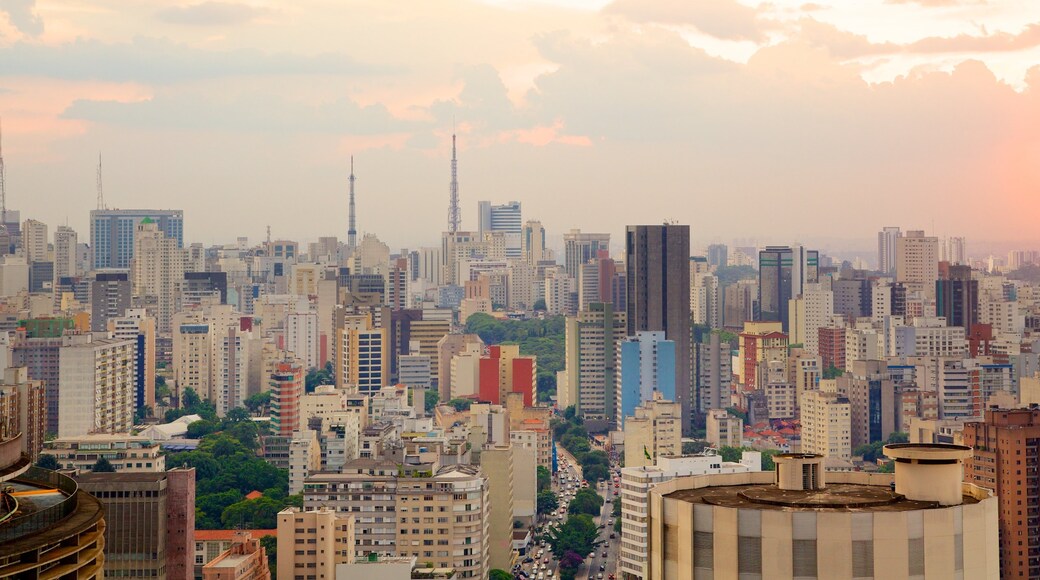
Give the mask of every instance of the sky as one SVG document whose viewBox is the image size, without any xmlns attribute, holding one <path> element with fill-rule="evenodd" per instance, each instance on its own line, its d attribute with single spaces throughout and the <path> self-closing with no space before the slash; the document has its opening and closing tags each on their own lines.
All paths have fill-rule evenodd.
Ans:
<svg viewBox="0 0 1040 580">
<path fill-rule="evenodd" d="M 621 236 L 626 223 L 688 222 L 695 241 L 785 242 L 819 240 L 870 248 L 880 227 L 895 225 L 984 244 L 1040 249 L 1040 3 L 1035 0 L 300 0 L 286 1 L 0 0 L 0 101 L 8 208 L 55 226 L 67 223 L 88 238 L 88 212 L 97 206 L 96 165 L 102 154 L 105 204 L 113 208 L 183 208 L 187 240 L 211 243 L 261 239 L 270 225 L 273 237 L 309 241 L 326 234 L 346 239 L 349 160 L 354 157 L 359 232 L 376 234 L 395 250 L 437 244 L 447 222 L 452 131 L 458 135 L 463 228 L 475 230 L 477 200 L 522 201 L 525 219 L 539 219 L 553 238 L 574 227 Z"/>
</svg>

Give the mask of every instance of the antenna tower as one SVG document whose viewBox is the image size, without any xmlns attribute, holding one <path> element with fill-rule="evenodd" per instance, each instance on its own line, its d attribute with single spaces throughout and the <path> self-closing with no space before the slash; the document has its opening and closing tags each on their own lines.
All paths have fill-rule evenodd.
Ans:
<svg viewBox="0 0 1040 580">
<path fill-rule="evenodd" d="M 349 213 L 348 236 L 348 246 L 352 251 L 356 246 L 356 230 L 355 195 L 355 178 L 353 164 L 353 156 L 351 156 L 351 170 L 349 178 Z"/>
<path fill-rule="evenodd" d="M 450 190 L 450 200 L 448 221 L 449 231 L 453 233 L 458 231 L 460 227 L 461 217 L 459 202 L 457 171 L 456 136 L 453 131 L 452 140 L 451 177 Z"/>
<path fill-rule="evenodd" d="M 2 122 L 0 122 L 0 228 L 6 229 L 7 220 L 6 205 L 5 169 L 2 152 Z"/>
<path fill-rule="evenodd" d="M 102 173 L 102 164 L 101 153 L 99 152 L 96 178 L 97 200 L 97 210 L 103 210 L 107 209 L 105 203 L 103 194 Z"/>
</svg>

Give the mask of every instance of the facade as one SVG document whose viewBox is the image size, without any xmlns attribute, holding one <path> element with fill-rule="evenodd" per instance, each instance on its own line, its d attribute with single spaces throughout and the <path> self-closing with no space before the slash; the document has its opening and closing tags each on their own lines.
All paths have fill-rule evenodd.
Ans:
<svg viewBox="0 0 1040 580">
<path fill-rule="evenodd" d="M 726 462 L 712 450 L 702 454 L 683 456 L 664 456 L 659 458 L 656 464 L 640 467 L 626 467 L 621 470 L 621 484 L 619 498 L 622 504 L 622 528 L 618 568 L 622 577 L 630 580 L 646 578 L 648 527 L 648 493 L 656 485 L 680 477 L 711 474 L 757 472 L 761 470 L 761 452 L 743 451 L 740 463 Z"/>
<path fill-rule="evenodd" d="M 1036 518 L 1040 508 L 1040 478 L 1037 473 L 1037 458 L 1040 451 L 1040 410 L 1034 405 L 1028 409 L 988 409 L 982 422 L 965 423 L 963 433 L 964 444 L 974 448 L 974 455 L 967 461 L 964 482 L 993 490 L 999 503 L 999 542 L 1002 578 L 1040 578 L 1040 521 Z"/>
<path fill-rule="evenodd" d="M 1000 578 L 996 532 L 998 504 L 992 492 L 972 484 L 962 484 L 962 459 L 971 455 L 971 448 L 949 445 L 887 445 L 886 454 L 895 460 L 895 475 L 857 472 L 825 472 L 820 456 L 797 454 L 777 455 L 777 472 L 743 473 L 678 478 L 656 485 L 649 494 L 647 579 L 692 580 L 697 577 L 816 578 L 905 578 L 944 579 L 953 578 L 994 579 Z"/>
<path fill-rule="evenodd" d="M 851 407 L 849 399 L 836 393 L 817 390 L 808 390 L 802 394 L 800 416 L 802 429 L 801 434 L 803 452 L 816 454 L 845 461 L 851 461 Z"/>
<path fill-rule="evenodd" d="M 636 408 L 632 417 L 627 418 L 624 425 L 625 441 L 625 465 L 629 467 L 639 467 L 653 464 L 658 457 L 681 455 L 682 441 L 681 426 L 682 422 L 681 407 L 675 402 L 663 399 L 659 393 L 655 393 L 652 399 Z"/>
<path fill-rule="evenodd" d="M 706 416 L 706 440 L 712 445 L 718 447 L 724 446 L 739 447 L 743 446 L 743 419 L 732 415 L 724 409 L 710 409 Z"/>
<path fill-rule="evenodd" d="M 75 277 L 79 275 L 77 255 L 78 237 L 76 231 L 67 226 L 58 226 L 54 234 L 54 275 L 56 280 L 62 277 Z"/>
<path fill-rule="evenodd" d="M 602 234 L 592 233 L 583 233 L 575 229 L 564 234 L 564 270 L 570 278 L 578 279 L 580 266 L 598 255 L 601 250 L 610 251 L 610 235 L 606 233 Z"/>
<path fill-rule="evenodd" d="M 286 350 L 292 353 L 309 369 L 319 366 L 320 352 L 318 321 L 317 312 L 289 313 L 286 317 Z"/>
<path fill-rule="evenodd" d="M 310 577 L 331 579 L 335 577 L 336 565 L 353 562 L 354 556 L 355 534 L 355 515 L 338 514 L 335 510 L 323 507 L 312 511 L 301 511 L 296 508 L 288 508 L 278 513 L 277 548 L 278 555 L 277 578 L 305 580 Z"/>
<path fill-rule="evenodd" d="M 689 274 L 690 238 L 689 225 L 662 225 L 628 226 L 626 233 L 627 324 L 629 337 L 640 331 L 664 331 L 666 339 L 675 342 L 675 400 L 682 406 L 684 422 L 683 433 L 688 436 L 692 430 L 692 414 L 696 406 L 692 389 L 690 356 L 691 350 L 691 318 L 689 294 L 690 284 Z"/>
<path fill-rule="evenodd" d="M 523 226 L 521 204 L 518 200 L 499 205 L 493 205 L 488 201 L 479 201 L 478 206 L 478 234 L 482 237 L 487 232 L 502 233 L 505 239 L 505 257 L 512 259 L 518 259 L 522 257 L 523 244 L 522 240 Z"/>
<path fill-rule="evenodd" d="M 498 404 L 504 403 L 508 393 L 523 393 L 525 405 L 534 405 L 537 368 L 536 358 L 531 356 L 520 356 L 519 345 L 494 345 L 489 348 L 486 356 L 481 357 L 479 364 L 479 386 L 478 397 L 482 401 Z"/>
<path fill-rule="evenodd" d="M 160 333 L 169 333 L 171 328 L 171 320 L 177 308 L 177 297 L 184 279 L 187 254 L 174 238 L 168 237 L 152 219 L 145 218 L 135 227 L 133 243 L 133 258 L 130 263 L 132 289 L 134 296 L 154 301 L 157 326 Z"/>
<path fill-rule="evenodd" d="M 58 404 L 58 437 L 74 437 L 91 433 L 128 433 L 133 425 L 136 382 L 136 341 L 120 339 L 69 340 L 83 338 L 90 339 L 89 334 L 65 338 L 65 344 L 60 350 L 59 370 L 60 378 L 60 398 Z"/>
<path fill-rule="evenodd" d="M 341 359 L 333 362 L 339 378 L 337 384 L 346 386 L 360 393 L 369 393 L 376 392 L 388 383 L 390 370 L 389 359 L 390 345 L 386 328 L 374 328 L 369 325 L 367 317 L 356 317 L 362 319 L 342 329 L 339 334 Z"/>
<path fill-rule="evenodd" d="M 566 388 L 558 388 L 558 398 L 561 409 L 573 404 L 584 419 L 617 422 L 617 403 L 619 396 L 620 379 L 618 365 L 618 346 L 626 331 L 626 316 L 624 312 L 615 312 L 611 304 L 595 303 L 566 320 L 566 343 L 565 364 L 568 377 Z"/>
<path fill-rule="evenodd" d="M 22 433 L 25 451 L 31 461 L 37 461 L 44 444 L 46 433 L 46 415 L 45 390 L 42 381 L 29 381 L 26 367 L 9 367 L 4 370 L 3 382 L 0 386 L 0 421 L 9 434 Z"/>
<path fill-rule="evenodd" d="M 935 298 L 936 282 L 938 278 L 938 238 L 931 236 L 925 236 L 924 231 L 907 231 L 904 236 L 897 238 L 896 275 L 896 281 L 905 285 L 908 291 L 916 292 L 927 298 Z"/>
<path fill-rule="evenodd" d="M 249 533 L 240 531 L 235 534 L 232 545 L 213 560 L 203 566 L 202 571 L 203 580 L 270 580 L 271 576 L 266 551 L 257 539 L 252 538 Z"/>
<path fill-rule="evenodd" d="M 130 578 L 188 579 L 192 577 L 194 549 L 195 505 L 195 468 L 178 468 L 167 472 L 145 473 L 83 473 L 75 477 L 81 489 L 92 494 L 104 505 L 108 525 L 105 530 L 105 572 L 107 577 Z"/>
<path fill-rule="evenodd" d="M 304 392 L 304 370 L 300 365 L 289 362 L 284 362 L 277 365 L 275 372 L 271 377 L 271 423 L 277 434 L 284 437 L 291 437 L 293 433 L 305 427 L 300 414 L 300 400 Z"/>
<path fill-rule="evenodd" d="M 970 333 L 972 326 L 979 323 L 979 295 L 978 280 L 973 280 L 971 267 L 958 265 L 948 266 L 936 282 L 936 316 L 945 318 L 949 326 L 965 328 L 966 333 Z"/>
<path fill-rule="evenodd" d="M 130 267 L 130 262 L 134 255 L 135 230 L 140 222 L 147 218 L 155 222 L 166 237 L 174 240 L 177 248 L 183 248 L 183 210 L 91 210 L 90 243 L 94 257 L 93 266 L 95 270 L 110 268 L 126 269 Z"/>
<path fill-rule="evenodd" d="M 132 289 L 129 275 L 125 272 L 96 272 L 90 283 L 91 326 L 93 332 L 106 332 L 109 319 L 125 316 L 126 312 L 131 306 Z"/>
<path fill-rule="evenodd" d="M 724 408 L 729 405 L 731 385 L 733 376 L 732 369 L 732 357 L 728 343 L 723 343 L 719 334 L 713 332 L 708 336 L 706 341 L 695 344 L 692 355 L 693 375 L 698 404 L 697 408 L 698 412 L 705 413 L 710 409 Z"/>
<path fill-rule="evenodd" d="M 636 412 L 636 407 L 659 398 L 676 401 L 678 389 L 677 378 L 675 374 L 677 357 L 675 341 L 665 340 L 665 333 L 660 331 L 654 332 L 640 331 L 624 340 L 619 345 L 620 372 L 621 376 L 619 394 L 616 404 L 618 419 L 622 424 Z"/>
<path fill-rule="evenodd" d="M 154 409 L 155 398 L 156 356 L 156 328 L 154 318 L 147 316 L 146 311 L 142 309 L 134 309 L 127 311 L 126 316 L 108 319 L 108 329 L 114 339 L 131 340 L 135 341 L 135 368 L 136 374 L 134 399 L 136 408 L 149 407 Z"/>
<path fill-rule="evenodd" d="M 882 273 L 889 276 L 893 276 L 896 272 L 897 254 L 897 241 L 902 235 L 899 227 L 884 227 L 878 234 L 878 270 Z"/>
<path fill-rule="evenodd" d="M 837 378 L 837 392 L 846 397 L 851 405 L 851 447 L 854 448 L 874 442 L 886 440 L 890 434 L 897 430 L 896 389 L 889 375 L 887 365 L 883 360 L 853 361 L 851 372 Z"/>
<path fill-rule="evenodd" d="M 102 458 L 110 462 L 117 473 L 149 473 L 164 472 L 166 468 L 166 456 L 161 452 L 160 444 L 146 437 L 122 433 L 120 434 L 87 434 L 75 437 L 54 439 L 45 443 L 45 452 L 54 457 L 61 468 L 83 472 L 89 472 L 95 463 Z"/>
</svg>

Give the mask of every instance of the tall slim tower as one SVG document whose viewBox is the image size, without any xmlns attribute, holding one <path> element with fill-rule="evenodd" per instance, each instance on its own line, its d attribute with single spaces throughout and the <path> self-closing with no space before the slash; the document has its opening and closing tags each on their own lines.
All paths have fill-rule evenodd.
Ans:
<svg viewBox="0 0 1040 580">
<path fill-rule="evenodd" d="M 349 214 L 348 237 L 348 246 L 351 251 L 356 247 L 356 230 L 355 195 L 355 178 L 353 164 L 353 158 L 351 155 L 351 170 L 349 178 Z"/>
<path fill-rule="evenodd" d="M 5 171 L 2 152 L 2 122 L 0 122 L 0 229 L 6 230 L 7 219 L 6 200 L 5 177 Z"/>
<path fill-rule="evenodd" d="M 97 210 L 103 210 L 107 209 L 105 204 L 103 195 L 102 172 L 102 166 L 101 153 L 99 152 L 96 180 L 97 198 Z"/>
<path fill-rule="evenodd" d="M 459 202 L 457 172 L 456 136 L 453 132 L 452 141 L 451 178 L 450 188 L 449 223 L 449 231 L 454 233 L 459 230 L 461 222 L 461 212 Z"/>
</svg>

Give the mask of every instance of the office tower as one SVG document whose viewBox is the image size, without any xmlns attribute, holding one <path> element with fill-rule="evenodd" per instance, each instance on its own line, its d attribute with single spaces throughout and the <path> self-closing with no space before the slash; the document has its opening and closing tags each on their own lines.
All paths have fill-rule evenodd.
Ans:
<svg viewBox="0 0 1040 580">
<path fill-rule="evenodd" d="M 289 362 L 278 363 L 275 371 L 271 377 L 271 420 L 272 426 L 277 434 L 284 437 L 291 437 L 294 432 L 304 427 L 300 414 L 300 398 L 304 392 L 304 372 L 302 366 Z"/>
<path fill-rule="evenodd" d="M 943 241 L 942 245 L 941 260 L 956 265 L 967 265 L 965 249 L 965 237 L 951 237 Z"/>
<path fill-rule="evenodd" d="M 3 382 L 0 386 L 0 429 L 12 434 L 21 433 L 24 451 L 31 461 L 36 462 L 43 447 L 46 432 L 46 409 L 44 384 L 40 381 L 33 381 L 28 378 L 28 370 L 24 367 L 7 367 L 4 371 Z"/>
<path fill-rule="evenodd" d="M 582 264 L 579 269 L 579 275 L 577 281 L 578 310 L 585 310 L 589 304 L 596 302 L 607 303 L 615 303 L 613 296 L 613 282 L 617 273 L 617 268 L 613 259 L 611 259 L 605 250 L 601 250 L 599 255 L 589 260 L 586 264 Z"/>
<path fill-rule="evenodd" d="M 228 289 L 227 272 L 222 272 L 192 271 L 194 272 L 184 272 L 181 288 L 181 304 L 183 309 L 191 308 L 202 304 L 203 300 L 209 298 L 220 304 L 227 304 Z"/>
<path fill-rule="evenodd" d="M 439 466 L 439 462 L 424 463 L 418 457 L 415 465 L 376 459 L 361 458 L 345 464 L 339 473 L 323 472 L 308 478 L 304 491 L 304 509 L 310 511 L 326 506 L 340 513 L 361 512 L 373 514 L 355 522 L 355 555 L 362 558 L 374 553 L 395 553 L 399 556 L 415 556 L 440 568 L 455 568 L 457 578 L 486 578 L 489 572 L 488 559 L 490 514 L 489 482 L 478 466 L 456 465 Z M 401 522 L 397 515 L 452 513 L 452 518 L 431 527 L 414 522 L 409 515 Z M 371 490 L 372 494 L 359 494 L 358 489 Z M 447 550 L 437 550 L 437 546 L 454 546 Z"/>
<path fill-rule="evenodd" d="M 692 354 L 693 372 L 698 408 L 698 412 L 704 413 L 711 409 L 725 408 L 729 406 L 732 377 L 732 359 L 729 343 L 722 343 L 719 333 L 710 333 L 705 342 L 696 343 Z"/>
<path fill-rule="evenodd" d="M 413 387 L 421 387 L 425 389 L 432 388 L 432 380 L 431 376 L 432 360 L 428 355 L 414 354 L 408 354 L 398 356 L 398 364 L 399 368 L 398 383 Z"/>
<path fill-rule="evenodd" d="M 451 311 L 446 309 L 430 308 L 423 308 L 421 320 L 414 320 L 410 323 L 408 343 L 403 346 L 403 350 L 424 356 L 437 357 L 439 352 L 438 347 L 441 339 L 451 332 Z M 438 368 L 431 367 L 431 381 L 438 386 L 441 379 Z M 411 348 L 413 344 L 419 345 L 417 350 Z"/>
<path fill-rule="evenodd" d="M 386 305 L 393 310 L 397 310 L 407 308 L 409 304 L 408 288 L 409 275 L 408 262 L 407 258 L 398 258 L 392 262 L 387 275 Z"/>
<path fill-rule="evenodd" d="M 436 359 L 439 400 L 448 402 L 452 397 L 451 390 L 454 385 L 452 374 L 453 358 L 466 350 L 469 345 L 474 345 L 478 352 L 483 352 L 484 343 L 477 334 L 445 334 L 437 343 Z"/>
<path fill-rule="evenodd" d="M 658 457 L 677 456 L 682 455 L 681 428 L 683 420 L 680 405 L 664 398 L 656 391 L 651 398 L 634 409 L 632 415 L 625 418 L 624 426 L 625 442 L 625 467 L 636 467 L 653 465 Z"/>
<path fill-rule="evenodd" d="M 695 404 L 693 400 L 690 357 L 691 349 L 691 330 L 689 262 L 689 225 L 660 225 L 628 226 L 626 232 L 627 312 L 628 335 L 632 336 L 641 331 L 664 331 L 666 339 L 675 342 L 675 378 L 676 392 L 674 400 L 682 406 L 684 420 L 683 435 L 690 435 Z"/>
<path fill-rule="evenodd" d="M 104 532 L 105 542 L 105 575 L 128 578 L 186 579 L 191 577 L 193 568 L 195 520 L 195 468 L 178 468 L 173 470 L 150 473 L 100 473 L 82 472 L 75 477 L 81 489 L 90 493 L 104 505 L 107 524 Z"/>
<path fill-rule="evenodd" d="M 873 299 L 871 282 L 866 276 L 866 272 L 859 270 L 853 270 L 850 278 L 844 278 L 832 281 L 831 286 L 833 293 L 833 313 L 843 315 L 846 320 L 853 321 L 858 318 L 872 316 Z"/>
<path fill-rule="evenodd" d="M 183 248 L 183 210 L 120 210 L 98 209 L 91 211 L 90 245 L 94 254 L 93 269 L 97 270 L 109 268 L 128 269 L 135 252 L 135 233 L 139 224 L 146 219 L 155 224 L 158 230 L 166 237 L 174 241 L 175 248 Z"/>
<path fill-rule="evenodd" d="M 104 332 L 107 328 L 109 319 L 124 316 L 131 304 L 132 286 L 128 274 L 124 272 L 97 272 L 90 283 L 91 323 L 91 331 L 96 332 Z"/>
<path fill-rule="evenodd" d="M 271 576 L 267 554 L 259 539 L 253 538 L 249 531 L 235 531 L 230 547 L 201 567 L 203 580 L 270 580 Z"/>
<path fill-rule="evenodd" d="M 37 261 L 29 263 L 29 276 L 28 289 L 30 293 L 38 293 L 49 292 L 51 286 L 54 280 L 54 263 L 51 261 Z"/>
<path fill-rule="evenodd" d="M 338 340 L 341 341 L 341 359 L 333 363 L 339 378 L 336 384 L 345 386 L 353 392 L 365 394 L 377 391 L 389 382 L 389 342 L 386 328 L 372 328 L 367 316 L 353 318 L 340 332 Z"/>
<path fill-rule="evenodd" d="M 639 331 L 623 340 L 619 344 L 620 381 L 617 405 L 618 421 L 624 422 L 635 413 L 638 406 L 659 397 L 674 402 L 678 387 L 676 372 L 677 347 L 675 341 L 667 340 L 663 331 Z M 609 352 L 603 354 L 610 356 Z"/>
<path fill-rule="evenodd" d="M 60 350 L 59 363 L 60 399 L 58 405 L 58 437 L 72 437 L 90 433 L 128 433 L 133 425 L 136 378 L 136 341 L 123 339 L 91 339 L 91 335 L 67 336 Z"/>
<path fill-rule="evenodd" d="M 547 256 L 545 241 L 546 236 L 545 230 L 540 221 L 534 220 L 530 220 L 524 225 L 521 244 L 522 254 L 523 259 L 529 264 L 534 265 L 543 260 Z"/>
<path fill-rule="evenodd" d="M 547 273 L 544 282 L 544 297 L 547 314 L 569 316 L 574 314 L 577 310 L 578 305 L 577 298 L 577 287 L 576 280 L 560 269 L 556 268 Z"/>
<path fill-rule="evenodd" d="M 1040 478 L 1036 475 L 1037 442 L 1040 438 L 1040 409 L 1033 405 L 1027 409 L 986 409 L 984 421 L 965 423 L 963 433 L 964 445 L 972 447 L 974 456 L 968 459 L 964 479 L 966 484 L 978 485 L 993 490 L 999 503 L 999 544 L 1002 578 L 1040 578 L 1040 562 L 1036 555 L 1040 548 L 1040 521 L 1036 518 L 1040 508 Z"/>
<path fill-rule="evenodd" d="M 878 271 L 885 275 L 891 276 L 895 275 L 897 266 L 897 247 L 898 239 L 903 237 L 899 227 L 884 227 L 878 234 Z"/>
<path fill-rule="evenodd" d="M 897 428 L 897 403 L 896 390 L 888 372 L 887 364 L 880 360 L 857 360 L 852 362 L 850 372 L 838 378 L 837 392 L 849 399 L 851 406 L 851 447 L 854 448 L 878 441 L 885 441 Z"/>
<path fill-rule="evenodd" d="M 802 344 L 805 352 L 815 355 L 819 353 L 818 329 L 827 325 L 831 320 L 835 310 L 834 305 L 834 293 L 823 284 L 806 284 L 801 296 L 789 301 L 790 339 L 791 344 Z"/>
<path fill-rule="evenodd" d="M 177 293 L 184 278 L 186 255 L 174 239 L 159 229 L 159 225 L 150 218 L 146 217 L 139 222 L 134 232 L 134 254 L 131 264 L 131 279 L 133 296 L 149 301 L 154 300 L 158 332 L 165 334 L 170 332 L 172 316 L 176 310 Z"/>
<path fill-rule="evenodd" d="M 706 412 L 706 439 L 712 446 L 719 447 L 723 446 L 738 447 L 743 446 L 743 419 L 730 414 L 726 409 L 713 408 Z"/>
<path fill-rule="evenodd" d="M 897 239 L 896 281 L 904 284 L 909 291 L 919 293 L 924 299 L 932 299 L 935 295 L 935 284 L 938 277 L 938 238 L 925 235 L 923 231 L 907 231 L 906 235 Z"/>
<path fill-rule="evenodd" d="M 740 463 L 723 461 L 714 450 L 707 450 L 703 453 L 678 457 L 661 456 L 655 465 L 622 468 L 619 500 L 622 506 L 621 517 L 622 521 L 620 551 L 618 567 L 625 579 L 642 579 L 649 578 L 646 571 L 649 515 L 649 491 L 653 486 L 680 477 L 725 473 L 744 473 L 761 471 L 761 453 L 756 451 L 742 451 Z"/>
<path fill-rule="evenodd" d="M 281 555 L 278 560 L 277 576 L 281 578 L 294 578 L 301 569 L 327 579 L 337 578 L 336 565 L 354 562 L 355 519 L 353 515 L 339 514 L 333 509 L 322 507 L 314 511 L 302 511 L 297 508 L 287 508 L 278 514 L 277 544 Z M 305 549 L 298 548 L 306 545 Z"/>
<path fill-rule="evenodd" d="M 77 254 L 78 242 L 78 236 L 74 229 L 67 226 L 58 226 L 54 235 L 54 271 L 55 279 L 63 277 L 74 277 L 79 275 Z"/>
<path fill-rule="evenodd" d="M 923 578 L 927 580 L 962 578 L 997 580 L 1000 569 L 994 529 L 997 524 L 998 500 L 990 490 L 964 483 L 962 462 L 972 451 L 959 445 L 903 445 L 885 447 L 885 455 L 895 460 L 895 476 L 864 478 L 862 473 L 826 471 L 819 455 L 792 454 L 775 456 L 777 472 L 742 473 L 676 478 L 649 489 L 649 535 L 646 578 L 654 580 L 690 580 L 700 577 L 823 578 Z M 847 494 L 865 499 L 850 506 Z"/>
<path fill-rule="evenodd" d="M 511 201 L 505 204 L 493 205 L 488 201 L 479 201 L 478 206 L 478 234 L 482 239 L 486 232 L 504 233 L 506 257 L 512 259 L 518 259 L 522 257 L 522 243 L 523 225 L 521 207 L 521 203 L 517 201 Z"/>
<path fill-rule="evenodd" d="M 22 452 L 23 438 L 17 433 L 5 432 L 5 425 L 0 421 L 0 578 L 75 578 L 79 580 L 104 579 L 107 566 L 106 543 L 103 534 L 106 528 L 105 511 L 100 502 L 86 490 L 78 489 L 76 482 L 66 475 L 32 466 Z"/>
<path fill-rule="evenodd" d="M 961 327 L 967 332 L 971 331 L 972 326 L 979 322 L 979 295 L 978 280 L 973 280 L 971 266 L 951 265 L 943 261 L 940 265 L 940 276 L 936 283 L 936 316 L 945 317 L 948 326 Z"/>
<path fill-rule="evenodd" d="M 318 315 L 314 312 L 294 312 L 286 315 L 285 346 L 286 350 L 294 354 L 297 359 L 302 362 L 307 370 L 319 366 L 320 350 L 318 327 Z"/>
<path fill-rule="evenodd" d="M 564 235 L 564 270 L 571 277 L 577 279 L 580 266 L 598 255 L 600 250 L 606 250 L 609 254 L 610 234 L 583 233 L 579 230 L 574 229 Z"/>
<path fill-rule="evenodd" d="M 28 263 L 48 261 L 48 226 L 42 222 L 32 219 L 27 219 L 22 226 L 22 246 L 25 258 Z"/>
<path fill-rule="evenodd" d="M 726 267 L 728 266 L 728 247 L 724 244 L 712 244 L 708 246 L 707 253 L 707 261 L 709 265 L 715 268 Z"/>
<path fill-rule="evenodd" d="M 154 408 L 155 404 L 156 350 L 156 335 L 155 320 L 147 315 L 143 309 L 133 309 L 128 311 L 125 317 L 109 318 L 107 330 L 111 333 L 112 338 L 124 340 L 133 340 L 135 344 L 135 409 L 139 410 L 145 407 Z"/>
<path fill-rule="evenodd" d="M 524 404 L 530 406 L 534 404 L 535 397 L 537 369 L 536 357 L 530 356 L 520 356 L 519 345 L 494 345 L 489 348 L 486 356 L 481 357 L 479 364 L 479 400 L 495 404 L 503 404 L 507 393 L 522 393 L 524 397 Z"/>
<path fill-rule="evenodd" d="M 618 345 L 625 337 L 627 326 L 625 312 L 615 312 L 611 304 L 593 303 L 573 317 L 567 317 L 565 331 L 565 372 L 568 377 L 565 387 L 558 386 L 558 398 L 561 409 L 575 404 L 577 413 L 586 420 L 617 422 L 616 412 L 620 379 L 618 368 Z"/>
<path fill-rule="evenodd" d="M 769 246 L 764 250 L 759 252 L 759 321 L 781 321 L 783 332 L 789 332 L 790 327 L 788 301 L 802 294 L 806 284 L 818 283 L 819 252 L 812 250 L 807 250 L 801 246 Z"/>
<path fill-rule="evenodd" d="M 800 402 L 800 418 L 802 426 L 802 452 L 817 454 L 847 462 L 851 460 L 851 405 L 849 399 L 837 393 L 817 390 L 809 390 L 802 394 Z"/>
<path fill-rule="evenodd" d="M 758 309 L 758 284 L 756 280 L 740 280 L 724 289 L 723 325 L 726 328 L 742 328 L 745 322 L 754 320 Z"/>
</svg>

